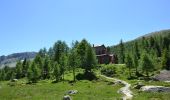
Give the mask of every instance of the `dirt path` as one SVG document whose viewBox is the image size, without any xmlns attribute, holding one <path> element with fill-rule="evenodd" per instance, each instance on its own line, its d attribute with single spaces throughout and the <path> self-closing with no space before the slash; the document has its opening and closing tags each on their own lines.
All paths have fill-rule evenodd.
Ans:
<svg viewBox="0 0 170 100">
<path fill-rule="evenodd" d="M 102 75 L 101 76 L 114 81 L 114 82 L 119 83 L 124 85 L 124 87 L 120 88 L 118 91 L 118 93 L 120 93 L 124 95 L 123 98 L 123 100 L 131 100 L 133 96 L 132 93 L 132 91 L 130 89 L 131 84 L 130 84 L 125 81 L 114 78 L 109 77 Z"/>
</svg>

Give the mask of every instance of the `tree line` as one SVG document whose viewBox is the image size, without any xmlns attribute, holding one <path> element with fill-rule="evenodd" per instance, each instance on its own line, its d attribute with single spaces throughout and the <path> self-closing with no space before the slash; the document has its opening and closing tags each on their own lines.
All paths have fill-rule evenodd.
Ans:
<svg viewBox="0 0 170 100">
<path fill-rule="evenodd" d="M 84 69 L 84 74 L 89 73 L 93 73 L 92 69 L 96 67 L 97 63 L 96 57 L 94 51 L 92 47 L 88 41 L 84 39 L 83 40 L 79 42 L 77 41 L 73 42 L 70 48 L 68 46 L 65 42 L 65 41 L 58 40 L 54 45 L 47 50 L 46 48 L 40 49 L 34 60 L 30 60 L 24 59 L 24 61 L 18 61 L 15 68 L 11 68 L 7 66 L 6 66 L 2 69 L 0 69 L 0 79 L 1 81 L 5 80 L 18 79 L 26 77 L 27 78 L 29 83 L 35 83 L 40 80 L 49 79 L 55 79 L 55 82 L 64 81 L 64 76 L 66 71 L 72 71 L 73 75 L 73 81 L 77 80 L 76 79 L 76 68 L 80 68 Z"/>
<path fill-rule="evenodd" d="M 124 43 L 122 39 L 119 44 L 120 45 L 118 45 L 111 47 L 111 52 L 112 52 L 118 55 L 118 60 L 119 64 L 126 64 L 126 66 L 129 70 L 129 76 L 131 77 L 133 73 L 135 75 L 133 76 L 138 76 L 142 74 L 148 76 L 149 76 L 149 74 L 155 71 L 158 71 L 163 69 L 170 70 L 170 31 L 166 31 L 166 32 L 159 34 L 146 37 L 142 37 L 135 40 Z"/>
</svg>

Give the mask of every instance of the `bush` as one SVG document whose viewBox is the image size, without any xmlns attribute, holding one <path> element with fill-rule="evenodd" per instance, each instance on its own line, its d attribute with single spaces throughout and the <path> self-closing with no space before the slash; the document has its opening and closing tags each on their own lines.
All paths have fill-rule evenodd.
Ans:
<svg viewBox="0 0 170 100">
<path fill-rule="evenodd" d="M 97 78 L 95 74 L 96 73 L 90 72 L 86 72 L 84 73 L 80 73 L 76 75 L 76 79 L 79 80 L 88 80 L 93 81 L 91 80 L 96 80 Z"/>
<path fill-rule="evenodd" d="M 106 65 L 101 65 L 101 74 L 111 77 L 120 76 L 123 74 L 125 74 L 126 70 L 125 72 L 126 68 L 125 65 L 121 64 L 110 64 Z"/>
</svg>

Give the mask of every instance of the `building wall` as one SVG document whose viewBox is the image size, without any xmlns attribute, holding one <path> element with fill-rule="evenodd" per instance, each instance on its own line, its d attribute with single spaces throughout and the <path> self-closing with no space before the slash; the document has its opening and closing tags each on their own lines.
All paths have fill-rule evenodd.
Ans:
<svg viewBox="0 0 170 100">
<path fill-rule="evenodd" d="M 107 50 L 103 44 L 102 46 L 100 46 L 94 47 L 98 61 L 99 64 L 103 64 L 116 63 L 113 61 L 117 60 L 113 57 L 116 56 L 112 54 L 111 56 L 107 51 Z"/>
</svg>

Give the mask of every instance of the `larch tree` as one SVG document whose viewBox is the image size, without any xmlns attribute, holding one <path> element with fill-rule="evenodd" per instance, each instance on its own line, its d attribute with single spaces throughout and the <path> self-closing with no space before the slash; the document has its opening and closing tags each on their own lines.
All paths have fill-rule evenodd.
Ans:
<svg viewBox="0 0 170 100">
<path fill-rule="evenodd" d="M 132 75 L 131 74 L 131 70 L 133 66 L 133 62 L 132 57 L 128 54 L 127 53 L 125 60 L 126 67 L 129 69 L 129 74 L 130 78 Z"/>
<path fill-rule="evenodd" d="M 119 45 L 119 60 L 118 58 L 119 62 L 119 63 L 123 64 L 125 61 L 125 53 L 124 49 L 125 51 L 124 46 L 122 38 Z"/>
</svg>

